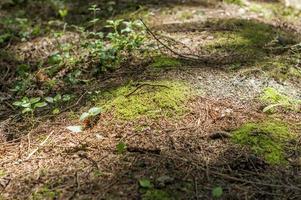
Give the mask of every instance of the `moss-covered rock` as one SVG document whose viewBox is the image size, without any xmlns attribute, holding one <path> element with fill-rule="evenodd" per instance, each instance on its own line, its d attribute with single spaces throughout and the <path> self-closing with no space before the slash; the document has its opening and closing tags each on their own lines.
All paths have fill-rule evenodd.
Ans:
<svg viewBox="0 0 301 200">
<path fill-rule="evenodd" d="M 156 81 L 152 82 L 147 82 L 136 84 L 129 84 L 121 87 L 111 92 L 109 99 L 103 106 L 106 110 L 112 110 L 118 118 L 127 120 L 136 119 L 142 116 L 154 117 L 161 116 L 175 116 L 183 114 L 186 110 L 185 106 L 185 102 L 189 99 L 191 93 L 190 89 L 188 85 L 184 83 L 175 81 Z"/>
<path fill-rule="evenodd" d="M 288 125 L 282 122 L 276 121 L 267 121 L 269 122 L 257 123 L 248 123 L 233 132 L 232 139 L 233 142 L 241 145 L 245 145 L 249 147 L 256 154 L 263 157 L 268 163 L 273 164 L 282 164 L 286 163 L 285 156 L 285 148 L 287 143 L 291 140 L 295 138 L 294 134 L 290 129 Z"/>
</svg>

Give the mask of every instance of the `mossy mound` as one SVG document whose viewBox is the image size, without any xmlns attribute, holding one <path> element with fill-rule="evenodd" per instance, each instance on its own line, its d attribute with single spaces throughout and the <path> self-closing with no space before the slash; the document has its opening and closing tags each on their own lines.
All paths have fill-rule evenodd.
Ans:
<svg viewBox="0 0 301 200">
<path fill-rule="evenodd" d="M 244 125 L 240 128 L 233 132 L 232 140 L 233 142 L 241 145 L 245 145 L 249 146 L 252 151 L 259 156 L 263 156 L 266 161 L 270 164 L 282 164 L 286 163 L 285 156 L 285 148 L 287 143 L 295 137 L 295 136 L 291 131 L 288 125 L 282 122 L 274 121 L 258 123 L 249 123 Z"/>
<path fill-rule="evenodd" d="M 103 107 L 107 110 L 112 110 L 116 115 L 119 118 L 127 120 L 136 119 L 142 116 L 154 117 L 161 116 L 165 116 L 169 117 L 183 114 L 186 110 L 185 106 L 185 102 L 189 99 L 191 92 L 189 86 L 181 82 L 171 81 L 156 81 L 154 82 L 147 82 L 136 84 L 129 84 L 121 87 L 111 92 L 111 97 L 109 101 Z"/>
<path fill-rule="evenodd" d="M 160 56 L 158 56 L 153 59 L 153 64 L 152 62 L 151 67 L 156 68 L 174 68 L 179 67 L 181 66 L 181 62 L 178 59 L 170 57 Z"/>
</svg>

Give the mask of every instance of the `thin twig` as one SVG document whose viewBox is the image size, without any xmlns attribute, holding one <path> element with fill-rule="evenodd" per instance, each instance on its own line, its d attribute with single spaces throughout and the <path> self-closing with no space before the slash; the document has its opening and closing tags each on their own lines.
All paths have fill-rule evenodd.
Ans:
<svg viewBox="0 0 301 200">
<path fill-rule="evenodd" d="M 142 83 L 144 84 L 139 84 L 133 91 L 126 95 L 124 96 L 127 97 L 128 97 L 136 92 L 136 91 L 145 86 L 158 87 L 162 87 L 170 89 L 171 88 L 165 85 L 157 84 Z"/>
<path fill-rule="evenodd" d="M 140 20 L 146 29 L 147 32 L 159 43 L 172 53 L 180 57 L 180 58 L 194 60 L 199 60 L 205 57 L 202 57 L 198 55 L 192 55 L 193 57 L 183 55 L 183 54 L 177 52 L 172 49 L 167 45 L 160 40 L 150 29 L 141 18 Z"/>
</svg>

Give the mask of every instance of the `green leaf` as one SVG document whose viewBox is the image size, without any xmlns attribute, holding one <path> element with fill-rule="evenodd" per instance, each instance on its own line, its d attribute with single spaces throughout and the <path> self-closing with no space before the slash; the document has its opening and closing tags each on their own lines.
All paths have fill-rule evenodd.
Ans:
<svg viewBox="0 0 301 200">
<path fill-rule="evenodd" d="M 139 186 L 143 188 L 152 188 L 153 186 L 150 180 L 146 179 L 140 179 L 139 182 Z"/>
<path fill-rule="evenodd" d="M 222 187 L 218 186 L 218 187 L 213 188 L 212 192 L 212 196 L 215 198 L 219 198 L 223 195 L 223 191 Z"/>
<path fill-rule="evenodd" d="M 25 97 L 22 98 L 23 103 L 24 102 L 28 102 L 29 100 L 29 98 L 25 96 Z"/>
<path fill-rule="evenodd" d="M 21 107 L 19 106 L 21 106 L 23 102 L 19 101 L 17 101 L 12 104 L 15 106 Z"/>
<path fill-rule="evenodd" d="M 88 111 L 90 115 L 95 116 L 101 113 L 101 111 L 102 111 L 100 107 L 94 107 L 90 109 L 88 110 L 90 111 Z"/>
<path fill-rule="evenodd" d="M 35 97 L 37 98 L 32 98 L 28 101 L 32 104 L 34 104 L 40 101 L 42 99 L 39 97 Z"/>
<path fill-rule="evenodd" d="M 41 102 L 37 103 L 33 106 L 36 108 L 40 108 L 44 107 L 48 105 L 46 102 Z"/>
<path fill-rule="evenodd" d="M 31 103 L 22 103 L 21 106 L 25 108 L 30 108 L 31 107 Z"/>
<path fill-rule="evenodd" d="M 120 154 L 124 153 L 126 149 L 127 148 L 125 143 L 121 142 L 119 142 L 116 146 L 117 153 Z"/>
<path fill-rule="evenodd" d="M 32 112 L 33 110 L 30 108 L 26 108 L 22 110 L 22 113 Z"/>
<path fill-rule="evenodd" d="M 80 121 L 82 121 L 88 118 L 89 116 L 90 118 L 90 114 L 86 112 L 84 112 L 80 117 Z"/>
<path fill-rule="evenodd" d="M 66 9 L 63 9 L 59 10 L 59 15 L 63 18 L 67 16 L 68 14 L 68 10 Z"/>
<path fill-rule="evenodd" d="M 58 94 L 54 97 L 54 101 L 57 102 L 61 100 L 62 98 L 63 97 L 59 94 Z"/>
<path fill-rule="evenodd" d="M 67 126 L 69 127 L 65 127 L 72 132 L 77 133 L 82 132 L 83 131 L 83 127 L 81 126 Z"/>
<path fill-rule="evenodd" d="M 59 114 L 60 112 L 61 111 L 57 108 L 56 108 L 51 112 L 54 114 Z"/>
<path fill-rule="evenodd" d="M 71 96 L 67 94 L 65 96 L 64 94 L 62 100 L 65 101 L 69 101 L 71 98 Z"/>
<path fill-rule="evenodd" d="M 51 97 L 46 97 L 45 100 L 50 103 L 53 103 L 54 101 L 55 100 Z"/>
</svg>

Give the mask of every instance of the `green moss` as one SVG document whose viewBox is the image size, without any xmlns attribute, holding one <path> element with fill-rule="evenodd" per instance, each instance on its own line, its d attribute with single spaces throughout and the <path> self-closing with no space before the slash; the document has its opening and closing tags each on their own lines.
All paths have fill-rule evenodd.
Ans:
<svg viewBox="0 0 301 200">
<path fill-rule="evenodd" d="M 203 52 L 205 50 L 209 52 L 209 54 L 219 54 L 226 55 L 230 52 L 234 52 L 238 55 L 233 56 L 234 62 L 242 62 L 240 61 L 255 62 L 261 60 L 267 57 L 269 53 L 264 47 L 270 42 L 277 36 L 277 30 L 269 25 L 252 20 L 234 19 L 229 19 L 225 20 L 210 21 L 206 26 L 210 27 L 214 30 L 228 30 L 226 31 L 222 31 L 212 32 L 213 39 L 205 41 L 200 48 Z"/>
<path fill-rule="evenodd" d="M 269 76 L 280 82 L 287 80 L 299 78 L 301 77 L 301 70 L 298 69 L 294 66 L 298 65 L 300 58 L 297 56 L 289 54 L 283 54 L 280 56 L 272 56 L 268 58 L 264 61 L 258 63 L 258 67 L 260 67 L 265 71 L 266 71 Z"/>
<path fill-rule="evenodd" d="M 249 146 L 252 151 L 259 156 L 263 156 L 266 161 L 271 164 L 282 164 L 286 163 L 285 158 L 285 147 L 286 143 L 295 137 L 288 126 L 284 123 L 276 121 L 269 121 L 271 122 L 255 123 L 249 123 L 244 125 L 237 130 L 233 132 L 232 140 L 236 143 L 241 145 L 245 145 Z"/>
<path fill-rule="evenodd" d="M 158 68 L 175 68 L 181 66 L 181 62 L 178 59 L 170 57 L 160 56 L 156 56 L 158 57 L 155 57 L 152 64 L 151 63 L 151 67 Z"/>
<path fill-rule="evenodd" d="M 245 1 L 243 0 L 224 0 L 225 3 L 238 5 L 241 6 L 245 5 Z"/>
<path fill-rule="evenodd" d="M 166 192 L 162 190 L 154 189 L 150 189 L 152 190 L 147 190 L 145 194 L 142 195 L 142 200 L 168 200 L 172 199 L 170 195 Z"/>
<path fill-rule="evenodd" d="M 301 106 L 301 100 L 295 99 L 279 92 L 274 88 L 269 87 L 265 88 L 261 96 L 260 97 L 261 101 L 262 101 L 268 105 L 265 109 L 267 111 L 274 111 L 274 108 L 279 106 L 283 107 L 287 109 L 294 110 L 298 111 L 300 104 Z"/>
<path fill-rule="evenodd" d="M 154 117 L 161 116 L 169 116 L 180 115 L 184 113 L 186 109 L 185 107 L 185 103 L 188 99 L 190 95 L 190 91 L 189 87 L 185 84 L 180 82 L 170 81 L 157 81 L 155 82 L 151 82 L 139 83 L 143 86 L 134 86 L 134 84 L 125 85 L 111 92 L 107 101 L 103 107 L 107 110 L 113 110 L 117 117 L 124 119 L 135 119 L 144 116 Z"/>
<path fill-rule="evenodd" d="M 54 190 L 49 189 L 49 188 L 45 186 L 41 188 L 32 195 L 32 199 L 35 200 L 49 199 L 50 200 L 54 199 L 58 199 L 59 195 L 59 192 L 58 192 Z"/>
</svg>

